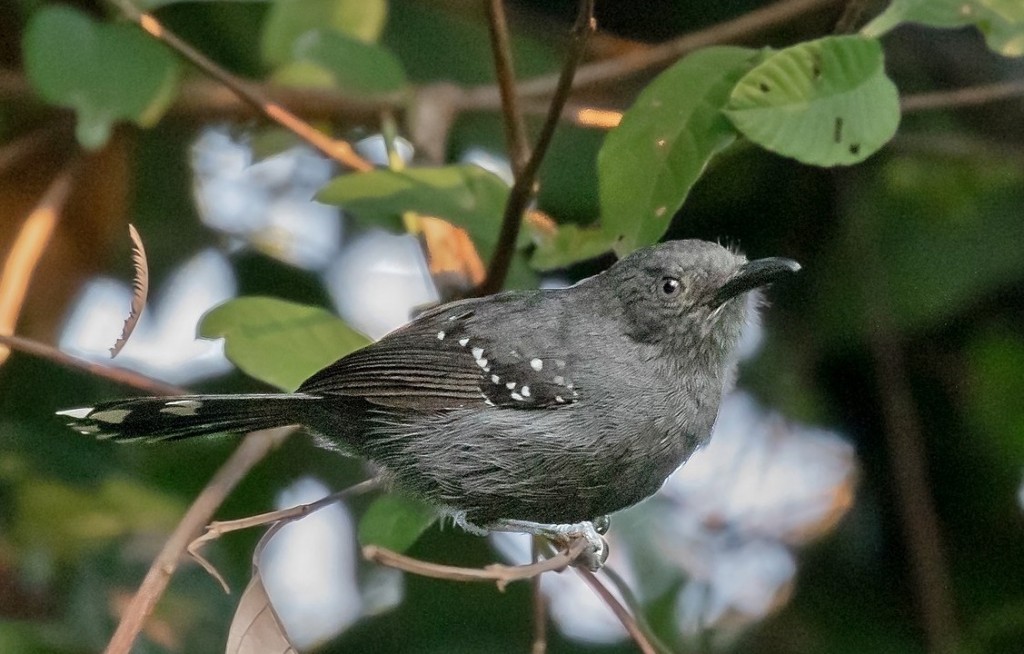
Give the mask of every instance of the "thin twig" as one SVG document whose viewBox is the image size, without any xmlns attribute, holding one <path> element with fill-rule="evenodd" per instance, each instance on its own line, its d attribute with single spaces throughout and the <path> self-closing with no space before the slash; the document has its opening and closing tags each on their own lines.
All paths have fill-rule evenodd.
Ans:
<svg viewBox="0 0 1024 654">
<path fill-rule="evenodd" d="M 894 491 L 900 511 L 903 536 L 910 555 L 911 573 L 916 586 L 928 652 L 942 654 L 955 651 L 958 639 L 951 579 L 943 551 L 941 531 L 933 500 L 930 493 L 924 440 L 907 380 L 902 350 L 889 333 L 878 332 L 871 337 L 870 344 L 881 401 Z"/>
<path fill-rule="evenodd" d="M 842 0 L 783 0 L 769 6 L 682 36 L 651 48 L 631 52 L 622 56 L 581 66 L 573 82 L 573 90 L 616 81 L 651 68 L 668 64 L 693 51 L 710 45 L 739 42 L 805 14 L 834 6 Z M 517 86 L 520 98 L 550 95 L 559 85 L 558 78 L 549 74 L 522 81 Z"/>
<path fill-rule="evenodd" d="M 531 654 L 546 654 L 547 648 L 547 604 L 546 599 L 542 591 L 541 576 L 538 575 L 531 580 L 532 608 L 533 616 L 533 640 L 531 648 Z M 538 536 L 531 536 L 531 551 L 533 564 L 541 561 L 541 549 Z"/>
<path fill-rule="evenodd" d="M 620 621 L 631 637 L 644 654 L 658 654 L 658 652 L 647 638 L 645 633 L 640 629 L 635 619 L 593 572 L 577 566 L 576 571 L 583 579 L 602 599 L 609 607 Z"/>
<path fill-rule="evenodd" d="M 516 78 L 506 17 L 504 7 L 504 0 L 488 0 L 488 22 L 492 52 L 495 64 L 497 83 L 501 97 L 502 115 L 504 120 L 505 134 L 510 163 L 515 177 L 520 175 L 529 158 L 529 149 L 526 138 L 524 117 L 518 106 L 515 84 Z"/>
<path fill-rule="evenodd" d="M 1024 79 L 1005 82 L 967 87 L 953 90 L 922 93 L 905 96 L 901 101 L 901 109 L 904 114 L 923 111 L 978 105 L 1017 98 L 1024 96 Z"/>
<path fill-rule="evenodd" d="M 33 153 L 67 131 L 64 126 L 62 121 L 55 121 L 56 125 L 51 124 L 27 133 L 19 135 L 6 143 L 0 144 L 0 175 L 10 170 L 25 157 Z"/>
<path fill-rule="evenodd" d="M 833 30 L 834 34 L 840 35 L 853 33 L 856 29 L 866 8 L 866 0 L 847 0 L 842 13 L 837 21 Z"/>
<path fill-rule="evenodd" d="M 530 579 L 546 572 L 563 570 L 579 557 L 588 546 L 586 539 L 580 538 L 574 541 L 567 551 L 533 564 L 517 566 L 509 566 L 501 564 L 493 564 L 483 568 L 469 568 L 432 563 L 406 556 L 385 548 L 371 545 L 363 547 L 363 557 L 370 561 L 421 576 L 463 582 L 494 582 L 500 590 L 504 590 L 509 583 L 520 580 Z"/>
<path fill-rule="evenodd" d="M 26 218 L 0 270 L 0 334 L 7 335 L 13 334 L 33 275 L 59 221 L 79 168 L 80 160 L 78 156 L 74 156 L 53 179 Z M 6 360 L 10 352 L 8 348 L 0 346 L 0 365 Z"/>
<path fill-rule="evenodd" d="M 503 285 L 513 256 L 523 214 L 533 194 L 534 181 L 560 119 L 563 108 L 571 92 L 574 75 L 586 49 L 586 42 L 596 28 L 594 17 L 594 0 L 580 0 L 577 19 L 572 29 L 572 36 L 568 54 L 565 62 L 543 126 L 534 149 L 521 174 L 517 177 L 507 200 L 497 246 L 490 261 L 486 278 L 477 290 L 477 295 L 487 295 L 497 292 Z"/>
<path fill-rule="evenodd" d="M 908 555 L 911 579 L 915 587 L 922 628 L 927 644 L 927 651 L 933 654 L 945 654 L 956 650 L 959 638 L 951 575 L 945 558 L 942 535 L 928 479 L 926 446 L 908 380 L 902 347 L 892 320 L 892 312 L 886 295 L 876 292 L 885 285 L 880 277 L 882 266 L 877 247 L 866 238 L 869 231 L 855 227 L 848 254 L 862 261 L 859 289 L 868 319 L 873 328 L 868 340 L 881 406 L 893 496 L 899 513 L 902 536 Z M 849 204 L 845 187 L 838 186 L 840 207 Z"/>
<path fill-rule="evenodd" d="M 666 653 L 671 651 L 656 635 L 644 616 L 640 602 L 633 591 L 622 577 L 610 565 L 605 565 L 601 570 L 619 593 L 627 607 L 630 611 L 639 628 L 659 653 Z"/>
<path fill-rule="evenodd" d="M 208 560 L 198 552 L 208 542 L 218 539 L 227 533 L 272 523 L 283 524 L 300 519 L 318 510 L 348 497 L 360 494 L 379 487 L 381 482 L 379 478 L 372 478 L 328 495 L 316 501 L 287 508 L 238 519 L 223 521 L 213 521 L 206 526 L 206 531 L 188 544 L 187 551 L 205 570 L 219 582 L 226 593 L 230 593 L 230 588 L 224 578 Z"/>
<path fill-rule="evenodd" d="M 264 96 L 261 89 L 226 71 L 165 27 L 153 15 L 139 11 L 129 0 L 110 0 L 130 20 L 138 24 L 140 28 L 175 51 L 203 72 L 221 83 L 268 118 L 294 133 L 327 156 L 350 168 L 361 171 L 373 170 L 373 165 L 358 155 L 349 143 L 327 136 L 289 111 L 280 104 Z"/>
<path fill-rule="evenodd" d="M 45 359 L 62 366 L 83 371 L 92 375 L 125 385 L 156 395 L 177 395 L 187 393 L 184 389 L 177 387 L 132 371 L 98 364 L 67 354 L 52 346 L 25 337 L 0 335 L 0 344 L 7 346 L 13 350 Z"/>
<path fill-rule="evenodd" d="M 251 469 L 293 432 L 295 428 L 287 427 L 249 433 L 192 503 L 150 567 L 145 577 L 122 616 L 117 628 L 106 649 L 104 654 L 129 654 L 138 635 L 169 582 L 189 544 L 208 522 L 230 492 L 246 475 Z"/>
</svg>

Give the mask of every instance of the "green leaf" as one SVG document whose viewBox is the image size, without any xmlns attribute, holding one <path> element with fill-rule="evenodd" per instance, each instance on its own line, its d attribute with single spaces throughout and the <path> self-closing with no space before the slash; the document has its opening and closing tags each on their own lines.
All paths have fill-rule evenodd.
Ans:
<svg viewBox="0 0 1024 654">
<path fill-rule="evenodd" d="M 397 494 L 388 494 L 380 497 L 373 502 L 361 519 L 358 528 L 358 539 L 361 545 L 375 545 L 397 552 L 403 552 L 409 549 L 437 518 L 437 513 L 433 508 L 417 500 Z"/>
<path fill-rule="evenodd" d="M 133 25 L 97 23 L 79 10 L 60 6 L 47 6 L 35 12 L 29 21 L 22 43 L 26 73 L 39 94 L 48 102 L 75 109 L 78 119 L 76 133 L 81 145 L 91 149 L 99 148 L 108 140 L 113 123 L 126 118 L 143 126 L 154 124 L 173 99 L 176 90 L 178 66 L 172 54 Z"/>
<path fill-rule="evenodd" d="M 386 93 L 400 91 L 408 87 L 408 81 L 401 63 L 393 54 L 382 46 L 366 43 L 355 38 L 327 30 L 316 30 L 305 34 L 295 43 L 295 56 L 296 60 L 308 60 L 330 71 L 338 88 L 348 91 L 366 93 Z"/>
<path fill-rule="evenodd" d="M 882 147 L 895 134 L 900 118 L 898 94 L 894 85 L 885 74 L 881 46 L 876 40 L 855 36 L 836 36 L 803 43 L 773 54 L 743 77 L 733 91 L 725 112 L 736 127 L 749 139 L 767 149 L 809 164 L 821 166 L 848 165 L 862 161 Z"/>
<path fill-rule="evenodd" d="M 441 218 L 467 230 L 483 256 L 487 256 L 496 244 L 500 223 L 509 189 L 501 179 L 480 167 L 472 165 L 454 165 L 436 168 L 412 168 L 402 171 L 380 170 L 342 175 L 331 181 L 316 195 L 319 201 L 340 206 L 363 220 L 389 226 L 407 210 Z"/>
<path fill-rule="evenodd" d="M 1010 329 L 994 330 L 983 333 L 972 341 L 967 349 L 966 406 L 968 416 L 980 432 L 990 437 L 988 444 L 992 446 L 994 458 L 1018 469 L 1024 458 L 1024 405 L 1021 401 L 1024 391 L 1024 340 Z"/>
<path fill-rule="evenodd" d="M 82 549 L 100 546 L 106 541 L 133 533 L 150 532 L 158 533 L 170 530 L 177 522 L 184 507 L 176 500 L 131 480 L 118 478 L 105 480 L 100 486 L 93 488 L 72 485 L 54 480 L 32 477 L 19 484 L 15 499 L 16 516 L 14 523 L 14 535 L 24 543 L 31 543 L 34 548 L 43 548 L 59 557 L 76 558 Z"/>
<path fill-rule="evenodd" d="M 554 235 L 540 238 L 530 260 L 531 267 L 542 271 L 563 268 L 572 264 L 599 256 L 612 250 L 616 240 L 604 230 L 598 227 L 585 227 L 573 224 L 559 225 Z"/>
<path fill-rule="evenodd" d="M 634 104 L 624 115 L 620 124 L 608 134 L 598 156 L 598 172 L 602 227 L 610 237 L 620 239 L 615 248 L 620 255 L 658 241 L 664 234 L 671 220 L 712 156 L 733 142 L 736 132 L 720 112 L 737 80 L 753 65 L 758 53 L 748 49 L 732 47 L 711 47 L 689 55 L 658 76 L 640 95 Z"/>
<path fill-rule="evenodd" d="M 368 344 L 369 340 L 324 309 L 266 297 L 243 297 L 222 304 L 205 315 L 198 330 L 202 338 L 225 338 L 226 356 L 246 374 L 286 391 L 294 390 L 309 376 L 341 357 Z"/>
<path fill-rule="evenodd" d="M 388 10 L 387 0 L 280 0 L 272 4 L 265 21 L 261 36 L 261 49 L 263 57 L 267 64 L 275 66 L 289 62 L 293 59 L 295 44 L 305 34 L 314 30 L 327 29 L 371 44 L 378 40 L 386 22 Z"/>
<path fill-rule="evenodd" d="M 981 31 L 989 48 L 1003 56 L 1018 57 L 1024 55 L 1024 3 L 1019 0 L 894 0 L 886 10 L 866 25 L 861 31 L 864 36 L 879 37 L 902 23 L 911 22 L 938 28 L 954 28 L 972 25 Z"/>
</svg>

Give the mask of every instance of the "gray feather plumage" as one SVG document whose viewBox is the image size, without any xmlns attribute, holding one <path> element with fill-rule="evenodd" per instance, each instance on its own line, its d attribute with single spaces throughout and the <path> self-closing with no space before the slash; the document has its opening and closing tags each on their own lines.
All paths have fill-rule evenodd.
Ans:
<svg viewBox="0 0 1024 654">
<path fill-rule="evenodd" d="M 656 492 L 667 476 L 709 438 L 724 388 L 732 378 L 736 343 L 751 311 L 745 292 L 799 266 L 785 260 L 757 271 L 760 277 L 743 280 L 745 257 L 704 241 L 676 241 L 638 251 L 597 276 L 566 289 L 509 292 L 437 307 L 372 345 L 347 356 L 309 378 L 295 394 L 131 399 L 69 414 L 79 432 L 103 434 L 117 440 L 157 440 L 302 423 L 319 433 L 322 442 L 361 454 L 382 468 L 390 482 L 478 525 L 502 519 L 552 523 L 580 522 L 629 506 Z M 719 291 L 728 283 L 738 296 L 722 301 Z"/>
</svg>

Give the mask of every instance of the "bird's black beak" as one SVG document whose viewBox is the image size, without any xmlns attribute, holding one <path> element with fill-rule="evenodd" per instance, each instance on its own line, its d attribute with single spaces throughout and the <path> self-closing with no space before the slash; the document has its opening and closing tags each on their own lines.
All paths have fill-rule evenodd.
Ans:
<svg viewBox="0 0 1024 654">
<path fill-rule="evenodd" d="M 776 281 L 789 274 L 798 272 L 801 268 L 800 264 L 793 260 L 779 257 L 770 257 L 751 261 L 743 265 L 732 275 L 725 282 L 717 291 L 712 302 L 716 307 L 743 293 Z"/>
</svg>

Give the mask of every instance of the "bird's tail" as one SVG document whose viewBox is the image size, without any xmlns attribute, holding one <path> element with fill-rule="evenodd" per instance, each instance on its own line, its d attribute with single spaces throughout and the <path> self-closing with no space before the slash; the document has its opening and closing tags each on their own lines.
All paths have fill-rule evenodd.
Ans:
<svg viewBox="0 0 1024 654">
<path fill-rule="evenodd" d="M 296 393 L 282 394 L 189 395 L 174 397 L 143 397 L 111 401 L 89 408 L 81 408 L 62 411 L 57 414 L 70 418 L 69 426 L 82 434 L 118 441 L 153 441 L 176 440 L 223 432 L 245 432 L 284 426 L 301 422 L 309 402 L 320 400 L 317 396 Z"/>
</svg>

